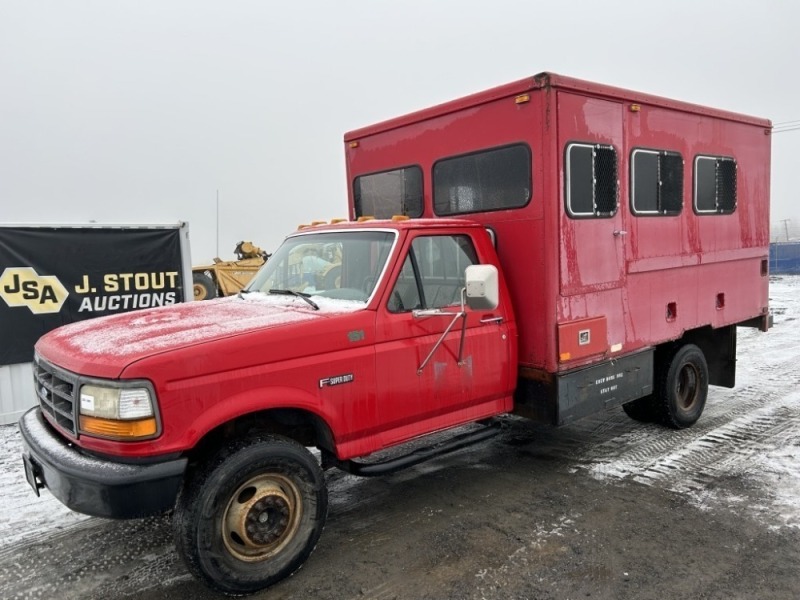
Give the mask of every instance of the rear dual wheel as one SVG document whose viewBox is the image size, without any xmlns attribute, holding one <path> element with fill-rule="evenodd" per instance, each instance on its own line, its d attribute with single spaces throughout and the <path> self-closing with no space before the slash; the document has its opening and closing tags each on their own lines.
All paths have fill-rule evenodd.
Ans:
<svg viewBox="0 0 800 600">
<path fill-rule="evenodd" d="M 178 499 L 173 524 L 177 548 L 189 570 L 213 588 L 227 594 L 247 594 L 266 587 L 288 576 L 300 567 L 312 552 L 322 532 L 327 512 L 327 492 L 322 472 L 316 459 L 303 447 L 291 440 L 277 436 L 261 436 L 231 443 L 205 467 L 189 478 Z"/>
<path fill-rule="evenodd" d="M 690 427 L 697 421 L 703 412 L 707 397 L 709 377 L 707 363 L 702 350 L 694 344 L 687 344 L 678 348 L 655 365 L 654 394 L 625 404 L 622 409 L 634 420 L 645 422 L 660 422 L 672 428 L 679 429 Z"/>
</svg>

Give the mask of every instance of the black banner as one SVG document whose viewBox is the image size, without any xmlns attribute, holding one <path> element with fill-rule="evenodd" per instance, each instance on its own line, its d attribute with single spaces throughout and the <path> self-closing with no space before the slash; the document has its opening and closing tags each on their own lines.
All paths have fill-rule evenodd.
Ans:
<svg viewBox="0 0 800 600">
<path fill-rule="evenodd" d="M 64 324 L 110 314 L 177 303 L 185 300 L 182 277 L 181 232 L 179 228 L 25 227 L 0 227 L 0 365 L 30 362 L 33 356 L 33 346 L 41 335 Z"/>
</svg>

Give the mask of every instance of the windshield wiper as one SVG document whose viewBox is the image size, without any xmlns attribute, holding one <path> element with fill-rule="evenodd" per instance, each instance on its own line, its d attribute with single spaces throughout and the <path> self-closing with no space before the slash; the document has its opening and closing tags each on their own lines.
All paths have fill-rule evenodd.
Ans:
<svg viewBox="0 0 800 600">
<path fill-rule="evenodd" d="M 320 310 L 319 305 L 310 299 L 310 295 L 305 293 L 300 292 L 291 290 L 279 289 L 269 289 L 269 294 L 290 295 L 295 296 L 301 298 L 305 301 L 316 310 Z"/>
</svg>

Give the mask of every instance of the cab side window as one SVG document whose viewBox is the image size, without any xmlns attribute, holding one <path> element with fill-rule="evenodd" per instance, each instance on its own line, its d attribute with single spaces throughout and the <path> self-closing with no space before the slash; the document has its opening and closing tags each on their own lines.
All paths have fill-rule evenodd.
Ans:
<svg viewBox="0 0 800 600">
<path fill-rule="evenodd" d="M 414 239 L 400 274 L 390 296 L 388 310 L 392 312 L 402 312 L 418 309 L 441 308 L 460 304 L 461 299 L 461 290 L 465 284 L 465 267 L 478 263 L 472 240 L 467 236 L 463 235 L 422 236 Z"/>
<path fill-rule="evenodd" d="M 389 312 L 403 312 L 418 309 L 422 307 L 411 258 L 411 254 L 409 254 L 404 261 L 403 267 L 391 294 L 388 305 Z"/>
</svg>

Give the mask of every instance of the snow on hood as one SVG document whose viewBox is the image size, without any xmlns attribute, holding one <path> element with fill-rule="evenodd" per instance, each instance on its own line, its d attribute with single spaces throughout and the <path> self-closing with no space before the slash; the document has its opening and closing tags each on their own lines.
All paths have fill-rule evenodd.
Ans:
<svg viewBox="0 0 800 600">
<path fill-rule="evenodd" d="M 366 308 L 362 302 L 313 298 L 321 310 L 316 310 L 300 298 L 288 296 L 269 296 L 258 292 L 211 301 L 193 302 L 127 313 L 70 324 L 55 330 L 42 338 L 36 348 L 48 348 L 81 354 L 85 359 L 94 356 L 136 358 L 167 350 L 188 346 L 199 342 L 222 338 L 255 330 L 290 324 L 341 313 L 352 312 Z"/>
</svg>

